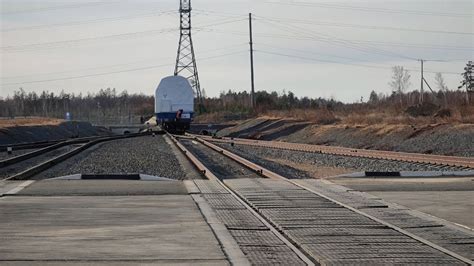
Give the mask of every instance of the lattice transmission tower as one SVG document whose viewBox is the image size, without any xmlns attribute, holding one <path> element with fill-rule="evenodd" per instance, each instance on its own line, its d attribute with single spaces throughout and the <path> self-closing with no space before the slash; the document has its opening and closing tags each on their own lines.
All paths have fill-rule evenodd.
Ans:
<svg viewBox="0 0 474 266">
<path fill-rule="evenodd" d="M 195 56 L 191 34 L 191 0 L 180 0 L 180 35 L 174 75 L 180 75 L 188 79 L 195 91 L 198 101 L 199 111 L 202 111 L 202 97 L 200 87 L 199 77 L 197 68 L 196 63 Z"/>
</svg>

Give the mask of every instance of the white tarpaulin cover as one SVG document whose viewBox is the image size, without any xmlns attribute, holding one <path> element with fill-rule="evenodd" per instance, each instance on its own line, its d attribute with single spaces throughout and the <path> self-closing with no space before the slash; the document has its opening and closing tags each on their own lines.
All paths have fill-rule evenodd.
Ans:
<svg viewBox="0 0 474 266">
<path fill-rule="evenodd" d="M 155 113 L 176 112 L 181 109 L 185 112 L 193 112 L 194 108 L 194 93 L 192 88 L 189 82 L 186 78 L 179 76 L 170 76 L 162 79 L 156 90 L 155 95 Z"/>
</svg>

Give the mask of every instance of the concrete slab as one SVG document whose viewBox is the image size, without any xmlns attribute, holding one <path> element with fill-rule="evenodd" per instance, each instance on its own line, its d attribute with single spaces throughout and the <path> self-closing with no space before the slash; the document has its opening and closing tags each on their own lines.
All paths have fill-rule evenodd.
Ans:
<svg viewBox="0 0 474 266">
<path fill-rule="evenodd" d="M 135 195 L 186 195 L 187 191 L 186 188 L 182 182 L 174 181 L 151 181 L 129 180 L 56 180 L 52 179 L 48 180 L 38 181 L 17 193 L 17 195 L 30 196 L 112 196 Z"/>
<path fill-rule="evenodd" d="M 6 194 L 24 183 L 26 181 L 12 181 L 8 180 L 10 181 L 0 181 L 0 196 L 2 196 L 5 194 Z"/>
<path fill-rule="evenodd" d="M 332 182 L 358 190 L 363 191 L 474 191 L 474 177 L 413 177 L 415 178 L 385 177 L 380 178 L 374 177 L 361 177 L 357 178 L 337 177 L 329 179 Z"/>
<path fill-rule="evenodd" d="M 213 233 L 203 218 L 192 198 L 188 195 L 126 196 L 56 196 L 52 197 L 36 196 L 17 196 L 4 196 L 0 201 L 0 234 L 3 238 L 0 242 L 0 265 L 29 265 L 100 264 L 110 264 L 117 265 L 137 263 L 144 264 L 187 264 L 224 265 L 228 263 Z M 150 182 L 142 182 L 152 186 Z M 93 190 L 91 182 L 89 189 Z M 40 187 L 32 188 L 38 191 Z"/>
<path fill-rule="evenodd" d="M 349 188 L 369 193 L 390 202 L 402 205 L 415 210 L 435 216 L 448 221 L 466 226 L 470 228 L 474 228 L 474 215 L 472 211 L 474 208 L 474 177 L 434 177 L 430 178 L 426 177 L 420 178 L 348 178 L 338 177 L 336 178 L 331 178 L 330 181 Z"/>
<path fill-rule="evenodd" d="M 387 201 L 399 204 L 437 217 L 459 224 L 466 226 L 470 228 L 474 228 L 474 191 L 445 191 L 441 192 L 437 191 L 433 192 L 425 191 L 408 192 L 392 191 L 384 191 L 382 192 L 372 191 L 369 193 L 380 197 Z"/>
</svg>

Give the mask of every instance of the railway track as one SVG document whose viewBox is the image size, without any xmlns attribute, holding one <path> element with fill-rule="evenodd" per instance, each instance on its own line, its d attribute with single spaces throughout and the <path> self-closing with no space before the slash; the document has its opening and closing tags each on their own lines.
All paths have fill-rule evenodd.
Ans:
<svg viewBox="0 0 474 266">
<path fill-rule="evenodd" d="M 50 142 L 50 146 L 43 147 L 43 143 L 40 143 L 36 146 L 32 144 L 28 144 L 28 149 L 31 149 L 35 147 L 40 147 L 40 148 L 24 154 L 0 161 L 0 181 L 15 180 L 25 180 L 73 156 L 78 154 L 95 145 L 107 141 L 142 136 L 151 134 L 147 132 L 145 133 L 141 133 L 115 136 L 105 137 L 93 137 L 55 142 Z"/>
<path fill-rule="evenodd" d="M 474 159 L 467 157 L 461 157 L 423 154 L 400 152 L 374 150 L 358 149 L 341 147 L 317 145 L 294 143 L 274 141 L 265 141 L 245 139 L 235 138 L 224 138 L 220 139 L 204 136 L 199 136 L 199 137 L 208 141 L 219 143 L 226 143 L 260 147 L 267 148 L 280 149 L 313 153 L 318 153 L 336 155 L 377 159 L 389 160 L 414 163 L 420 163 L 445 166 L 453 166 L 471 170 L 474 169 Z M 197 135 L 188 135 L 192 137 L 198 137 Z"/>
<path fill-rule="evenodd" d="M 472 243 L 467 246 L 448 244 L 428 234 L 414 233 L 427 228 L 435 228 L 435 235 L 444 230 L 449 234 L 456 235 L 456 231 L 449 231 L 441 226 L 410 218 L 415 225 L 404 226 L 400 223 L 407 222 L 407 217 L 403 217 L 398 220 L 381 218 L 384 214 L 380 210 L 388 210 L 388 206 L 353 198 L 349 199 L 335 192 L 297 180 L 292 180 L 275 173 L 199 137 L 188 137 L 168 135 L 177 146 L 209 181 L 195 181 L 203 196 L 216 211 L 251 262 L 255 264 L 263 263 L 302 264 L 310 265 L 355 264 L 431 264 L 472 265 Z M 474 236 L 468 232 L 466 236 L 461 234 L 460 239 L 474 240 Z M 227 159 L 227 162 L 220 162 L 219 156 Z M 245 168 L 240 170 L 235 164 Z"/>
</svg>

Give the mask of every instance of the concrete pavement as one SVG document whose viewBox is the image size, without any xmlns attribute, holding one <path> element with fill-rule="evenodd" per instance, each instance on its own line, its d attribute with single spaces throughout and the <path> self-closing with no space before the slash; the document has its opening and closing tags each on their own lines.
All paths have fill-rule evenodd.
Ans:
<svg viewBox="0 0 474 266">
<path fill-rule="evenodd" d="M 396 203 L 407 207 L 416 210 L 474 229 L 474 177 L 431 177 L 417 178 L 383 177 L 379 178 L 363 177 L 351 178 L 339 177 L 329 179 L 332 182 L 357 190 L 370 193 L 390 202 Z"/>
<path fill-rule="evenodd" d="M 107 264 L 115 265 L 136 263 L 145 264 L 175 264 L 228 265 L 229 263 L 218 241 L 193 200 L 180 181 L 106 181 L 88 180 L 78 181 L 51 180 L 36 182 L 14 195 L 0 197 L 0 264 L 22 265 Z M 4 189 L 11 186 L 4 185 Z"/>
</svg>

